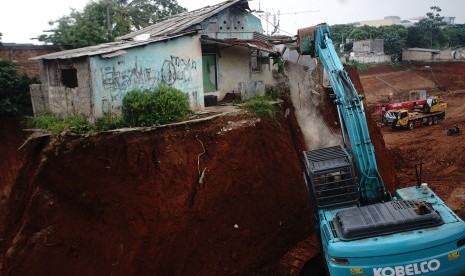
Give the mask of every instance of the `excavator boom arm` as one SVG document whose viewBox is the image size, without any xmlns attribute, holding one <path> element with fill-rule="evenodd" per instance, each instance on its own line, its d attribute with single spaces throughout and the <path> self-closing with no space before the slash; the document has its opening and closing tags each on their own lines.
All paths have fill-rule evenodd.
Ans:
<svg viewBox="0 0 465 276">
<path fill-rule="evenodd" d="M 319 57 L 324 68 L 328 76 L 336 97 L 335 101 L 338 106 L 339 117 L 341 121 L 342 130 L 349 139 L 349 144 L 345 143 L 345 147 L 351 152 L 356 165 L 359 178 L 360 196 L 360 200 L 365 203 L 372 202 L 379 202 L 383 200 L 385 196 L 385 190 L 384 185 L 378 170 L 374 153 L 374 148 L 370 138 L 362 100 L 364 98 L 358 94 L 352 82 L 342 64 L 336 52 L 332 41 L 329 37 L 329 27 L 324 23 L 313 28 L 313 34 L 310 28 L 305 29 L 304 33 L 299 30 L 299 42 L 308 42 L 306 43 L 299 43 L 301 53 L 308 53 L 313 57 Z M 306 49 L 309 47 L 315 47 L 312 49 Z"/>
</svg>

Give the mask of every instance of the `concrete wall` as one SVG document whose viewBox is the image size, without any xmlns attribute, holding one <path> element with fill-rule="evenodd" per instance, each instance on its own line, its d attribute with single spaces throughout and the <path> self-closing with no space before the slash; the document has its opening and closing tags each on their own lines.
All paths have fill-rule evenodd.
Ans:
<svg viewBox="0 0 465 276">
<path fill-rule="evenodd" d="M 28 75 L 29 77 L 38 76 L 40 75 L 39 66 L 40 68 L 40 61 L 33 61 L 29 60 L 29 58 L 59 51 L 59 47 L 48 45 L 19 44 L 13 43 L 3 43 L 0 47 L 0 59 L 3 59 L 15 62 L 19 73 Z"/>
<path fill-rule="evenodd" d="M 31 86 L 31 96 L 33 103 L 34 111 L 37 112 L 44 108 L 48 111 L 62 115 L 75 113 L 82 114 L 88 117 L 92 116 L 92 100 L 91 74 L 89 70 L 88 58 L 81 58 L 72 60 L 41 60 L 41 79 L 42 85 L 38 86 Z M 76 69 L 77 87 L 72 88 L 63 86 L 63 75 L 62 70 L 68 70 L 71 69 Z"/>
<path fill-rule="evenodd" d="M 189 95 L 191 110 L 199 110 L 204 109 L 202 69 L 202 56 L 199 35 L 186 36 L 133 48 L 126 49 L 126 54 L 111 58 L 103 58 L 99 56 L 94 56 L 89 60 L 92 73 L 92 79 L 94 111 L 94 116 L 99 117 L 105 112 L 121 112 L 123 97 L 132 89 L 149 89 L 164 83 L 171 85 Z"/>
<path fill-rule="evenodd" d="M 222 11 L 216 15 L 206 20 L 201 23 L 201 34 L 214 38 L 221 39 L 233 38 L 242 39 L 253 39 L 253 31 L 262 34 L 264 31 L 260 19 L 243 9 L 234 6 L 230 8 Z"/>
<path fill-rule="evenodd" d="M 391 56 L 382 54 L 378 55 L 373 54 L 359 55 L 355 54 L 357 55 L 350 56 L 348 60 L 355 61 L 362 63 L 379 63 L 390 62 L 391 60 Z"/>
<path fill-rule="evenodd" d="M 412 49 L 404 50 L 402 53 L 402 60 L 405 61 L 444 61 L 451 60 L 453 59 L 453 55 L 452 50 L 450 48 L 439 51 L 423 49 Z"/>
<path fill-rule="evenodd" d="M 278 68 L 274 68 L 271 64 L 271 61 L 261 65 L 261 72 L 252 72 L 250 61 L 250 49 L 236 46 L 222 49 L 218 59 L 218 93 L 208 93 L 217 95 L 219 99 L 222 99 L 226 93 L 231 92 L 242 93 L 243 98 L 245 98 L 256 95 L 264 95 L 265 85 L 275 85 L 276 81 L 273 77 L 272 70 Z M 263 55 L 267 55 L 267 53 L 263 53 Z"/>
<path fill-rule="evenodd" d="M 368 40 L 354 41 L 353 46 L 353 51 L 356 53 L 384 53 L 384 40 L 382 39 L 370 39 L 372 40 Z"/>
<path fill-rule="evenodd" d="M 465 48 L 459 48 L 461 49 L 457 49 L 452 52 L 453 58 L 455 60 L 465 60 Z"/>
</svg>

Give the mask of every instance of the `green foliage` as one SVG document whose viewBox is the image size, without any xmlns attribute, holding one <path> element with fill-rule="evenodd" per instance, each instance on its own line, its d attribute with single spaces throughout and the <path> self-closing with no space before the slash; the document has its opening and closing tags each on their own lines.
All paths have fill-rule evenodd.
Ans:
<svg viewBox="0 0 465 276">
<path fill-rule="evenodd" d="M 124 122 L 123 117 L 117 114 L 113 113 L 107 113 L 102 117 L 97 119 L 94 126 L 97 131 L 106 131 L 125 127 L 126 125 L 125 120 Z"/>
<path fill-rule="evenodd" d="M 285 92 L 283 88 L 279 86 L 266 86 L 265 89 L 265 98 L 272 100 L 276 100 L 280 98 Z"/>
<path fill-rule="evenodd" d="M 276 110 L 274 106 L 270 103 L 268 98 L 264 97 L 254 97 L 245 101 L 243 104 L 244 109 L 245 109 L 255 114 L 256 116 L 261 117 L 274 117 L 276 113 Z"/>
<path fill-rule="evenodd" d="M 272 53 L 274 54 L 269 54 L 273 61 L 273 65 L 277 65 L 278 69 L 278 73 L 284 75 L 284 59 L 283 59 L 281 54 L 276 54 Z"/>
<path fill-rule="evenodd" d="M 49 33 L 40 35 L 36 38 L 41 42 L 51 43 L 65 49 L 70 49 L 94 45 L 113 41 L 115 37 L 121 36 L 150 25 L 162 18 L 186 11 L 186 9 L 179 5 L 176 0 L 151 0 L 147 1 L 135 0 L 130 1 L 126 0 L 99 0 L 89 2 L 82 11 L 72 9 L 70 14 L 48 23 L 53 28 L 44 32 Z"/>
<path fill-rule="evenodd" d="M 29 85 L 35 83 L 39 83 L 38 78 L 30 78 L 26 75 L 19 75 L 15 66 L 12 62 L 0 59 L 0 114 L 11 114 L 20 112 L 23 113 L 30 113 L 32 108 L 29 90 Z"/>
<path fill-rule="evenodd" d="M 408 30 L 404 26 L 398 25 L 393 25 L 389 26 L 384 26 L 379 28 L 381 36 L 384 40 L 384 52 L 389 55 L 391 55 L 391 60 L 401 60 L 403 47 L 405 48 L 408 35 Z"/>
<path fill-rule="evenodd" d="M 332 25 L 330 28 L 331 33 L 330 34 L 331 38 L 336 49 L 340 49 L 341 45 L 342 44 L 346 45 L 347 38 L 349 38 L 349 35 L 356 27 L 352 25 L 348 24 L 338 24 L 336 25 Z"/>
<path fill-rule="evenodd" d="M 181 91 L 175 88 L 163 85 L 158 88 L 158 90 L 155 95 L 155 108 L 157 116 L 158 116 L 157 121 L 158 124 L 165 124 L 171 122 L 184 120 L 190 112 L 188 96 Z"/>
<path fill-rule="evenodd" d="M 444 17 L 440 15 L 441 9 L 437 6 L 433 6 L 429 8 L 431 11 L 426 14 L 427 18 L 421 20 L 413 27 L 409 29 L 409 36 L 407 42 L 408 47 L 435 48 L 439 49 L 444 47 L 448 44 L 448 40 L 441 27 L 447 24 L 443 22 Z"/>
<path fill-rule="evenodd" d="M 448 27 L 443 29 L 445 36 L 448 38 L 450 47 L 454 48 L 458 47 L 462 47 L 465 46 L 465 24 L 457 24 L 452 26 L 448 26 Z"/>
<path fill-rule="evenodd" d="M 123 108 L 123 116 L 124 120 L 128 125 L 133 126 L 150 126 L 156 124 L 158 118 L 155 107 L 156 103 L 156 94 L 154 90 L 140 90 L 136 89 L 127 93 L 123 100 L 122 104 Z"/>
<path fill-rule="evenodd" d="M 126 123 L 131 126 L 150 126 L 158 124 L 164 124 L 185 119 L 189 113 L 189 101 L 187 95 L 175 88 L 163 85 L 162 85 L 152 90 L 131 90 L 123 99 L 123 116 Z"/>
<path fill-rule="evenodd" d="M 74 114 L 61 118 L 54 114 L 46 112 L 33 116 L 27 117 L 27 122 L 30 127 L 35 128 L 41 129 L 45 129 L 49 131 L 53 134 L 58 134 L 64 131 L 69 131 L 77 133 L 84 133 L 92 131 L 93 127 L 87 122 L 85 117 L 81 115 Z"/>
</svg>

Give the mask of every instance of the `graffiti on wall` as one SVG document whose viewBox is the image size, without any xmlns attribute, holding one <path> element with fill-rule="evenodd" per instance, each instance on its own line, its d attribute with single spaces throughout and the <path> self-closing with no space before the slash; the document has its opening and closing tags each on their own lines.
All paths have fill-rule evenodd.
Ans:
<svg viewBox="0 0 465 276">
<path fill-rule="evenodd" d="M 102 106 L 103 112 L 108 112 L 109 109 L 119 109 L 122 99 L 127 92 L 134 89 L 149 89 L 163 83 L 170 85 L 183 86 L 189 87 L 189 82 L 195 82 L 194 87 L 200 81 L 197 63 L 193 58 L 184 58 L 172 55 L 164 60 L 159 68 L 148 68 L 140 66 L 136 63 L 132 68 L 128 68 L 120 69 L 115 66 L 108 66 L 102 69 L 102 85 L 104 90 L 110 92 L 105 94 L 109 95 L 112 99 L 102 99 Z M 196 107 L 199 106 L 198 99 L 198 92 L 194 91 L 189 93 L 190 102 L 195 104 Z"/>
<path fill-rule="evenodd" d="M 188 58 L 186 59 L 171 55 L 169 59 L 165 59 L 160 69 L 154 68 L 150 68 L 138 67 L 137 62 L 133 68 L 119 70 L 114 67 L 107 67 L 103 69 L 103 75 L 102 84 L 105 90 L 121 90 L 125 91 L 138 88 L 151 88 L 161 83 L 165 83 L 171 85 L 178 81 L 189 82 L 198 76 L 197 67 L 197 63 L 195 60 Z"/>
</svg>

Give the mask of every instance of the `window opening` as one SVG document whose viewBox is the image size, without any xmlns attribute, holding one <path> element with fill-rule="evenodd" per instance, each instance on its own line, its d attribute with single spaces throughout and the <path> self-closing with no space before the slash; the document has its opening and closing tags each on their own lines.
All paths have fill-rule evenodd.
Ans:
<svg viewBox="0 0 465 276">
<path fill-rule="evenodd" d="M 78 87 L 77 70 L 75 69 L 61 69 L 61 79 L 62 85 L 69 88 L 73 88 Z"/>
<path fill-rule="evenodd" d="M 260 72 L 261 70 L 260 55 L 260 51 L 257 49 L 251 49 L 251 68 L 252 72 Z"/>
</svg>

